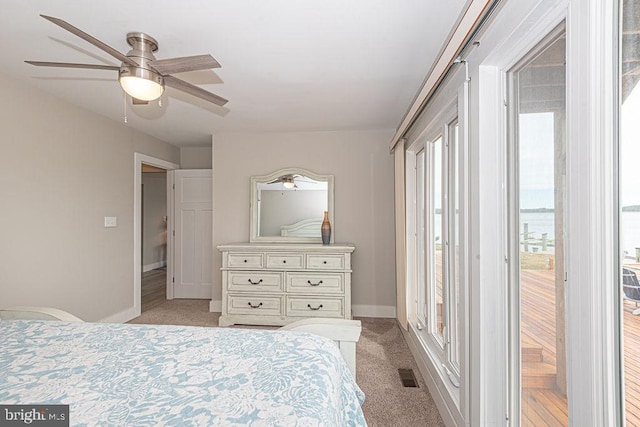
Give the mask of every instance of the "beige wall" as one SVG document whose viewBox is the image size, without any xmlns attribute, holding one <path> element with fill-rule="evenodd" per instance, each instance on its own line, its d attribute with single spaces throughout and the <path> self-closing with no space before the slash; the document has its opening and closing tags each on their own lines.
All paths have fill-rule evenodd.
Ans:
<svg viewBox="0 0 640 427">
<path fill-rule="evenodd" d="M 210 147 L 180 147 L 180 169 L 212 169 L 212 148 Z"/>
<path fill-rule="evenodd" d="M 132 307 L 133 303 L 133 181 L 134 151 L 177 163 L 179 159 L 179 149 L 126 126 L 68 104 L 46 93 L 0 75 L 0 91 L 3 101 L 0 105 L 0 220 L 2 227 L 0 242 L 0 306 L 23 305 L 45 305 L 65 309 L 86 320 L 98 320 Z M 104 216 L 115 216 L 119 219 L 117 228 L 103 228 Z"/>
<path fill-rule="evenodd" d="M 218 134 L 214 136 L 213 155 L 214 195 L 214 245 L 233 242 L 247 242 L 249 238 L 250 176 L 266 174 L 285 167 L 302 167 L 321 174 L 333 174 L 335 178 L 335 218 L 333 226 L 336 242 L 349 242 L 357 246 L 353 256 L 353 274 L 352 291 L 353 305 L 395 306 L 394 196 L 393 159 L 388 150 L 388 143 L 394 130 L 375 131 L 314 132 L 302 133 Z M 213 300 L 221 300 L 220 253 L 216 251 L 214 258 L 214 277 Z"/>
<path fill-rule="evenodd" d="M 142 199 L 143 213 L 142 238 L 142 261 L 143 271 L 154 268 L 159 268 L 159 264 L 166 265 L 167 253 L 167 236 L 166 232 L 167 226 L 165 219 L 167 215 L 167 192 L 166 188 L 167 178 L 167 173 L 150 172 L 148 173 L 142 173 L 143 195 Z"/>
</svg>

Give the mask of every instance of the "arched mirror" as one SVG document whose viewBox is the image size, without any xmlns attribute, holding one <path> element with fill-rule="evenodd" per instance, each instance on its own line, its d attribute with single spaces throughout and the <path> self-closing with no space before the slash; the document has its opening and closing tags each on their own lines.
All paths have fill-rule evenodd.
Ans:
<svg viewBox="0 0 640 427">
<path fill-rule="evenodd" d="M 329 220 L 333 226 L 333 203 L 334 181 L 333 175 L 320 175 L 304 169 L 296 168 L 289 168 L 276 171 L 268 175 L 256 176 L 251 177 L 251 242 L 321 243 L 321 226 L 324 216 L 324 212 L 328 211 Z M 333 244 L 334 237 L 332 232 L 331 240 Z"/>
</svg>

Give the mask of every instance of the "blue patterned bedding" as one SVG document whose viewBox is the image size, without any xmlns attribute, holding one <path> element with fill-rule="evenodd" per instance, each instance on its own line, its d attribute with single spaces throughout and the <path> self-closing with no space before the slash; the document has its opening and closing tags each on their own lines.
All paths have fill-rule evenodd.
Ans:
<svg viewBox="0 0 640 427">
<path fill-rule="evenodd" d="M 337 348 L 330 340 L 310 334 L 297 332 L 177 326 L 77 323 L 32 320 L 28 321 L 0 321 L 0 404 L 69 404 L 71 425 L 108 425 L 153 426 L 164 425 L 199 426 L 366 426 L 361 406 L 365 396 L 355 383 Z"/>
</svg>

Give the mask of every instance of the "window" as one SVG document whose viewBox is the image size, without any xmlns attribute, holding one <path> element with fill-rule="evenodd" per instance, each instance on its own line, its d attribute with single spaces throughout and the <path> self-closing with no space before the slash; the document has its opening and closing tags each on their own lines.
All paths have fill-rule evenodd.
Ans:
<svg viewBox="0 0 640 427">
<path fill-rule="evenodd" d="M 446 279 L 445 268 L 445 260 L 443 256 L 444 246 L 443 234 L 445 223 L 443 219 L 443 198 L 445 194 L 443 187 L 444 181 L 443 176 L 443 139 L 440 135 L 431 145 L 430 149 L 432 154 L 429 166 L 432 173 L 429 187 L 430 199 L 430 210 L 427 220 L 431 223 L 428 253 L 429 259 L 430 275 L 427 285 L 430 289 L 431 297 L 429 303 L 431 316 L 430 331 L 437 339 L 440 346 L 444 346 L 444 298 L 444 283 Z"/>
<path fill-rule="evenodd" d="M 425 256 L 424 239 L 420 238 L 416 240 L 416 283 L 417 305 L 416 309 L 421 328 L 426 327 L 427 311 L 425 293 Z M 423 148 L 416 156 L 416 175 L 415 179 L 416 189 L 416 209 L 415 213 L 416 223 L 416 234 L 420 236 L 425 236 L 425 217 L 424 213 L 425 207 L 425 152 Z"/>
<path fill-rule="evenodd" d="M 407 158 L 407 170 L 413 183 L 406 188 L 415 189 L 415 195 L 408 195 L 408 200 L 413 200 L 414 210 L 410 215 L 409 222 L 413 224 L 410 228 L 414 234 L 412 241 L 413 250 L 409 251 L 415 262 L 414 293 L 416 297 L 414 311 L 418 328 L 424 344 L 439 361 L 438 365 L 444 368 L 443 374 L 449 377 L 451 385 L 459 387 L 460 355 L 458 308 L 460 289 L 460 245 L 459 232 L 460 228 L 459 153 L 457 110 L 455 106 L 427 128 L 427 132 L 410 147 Z"/>
</svg>

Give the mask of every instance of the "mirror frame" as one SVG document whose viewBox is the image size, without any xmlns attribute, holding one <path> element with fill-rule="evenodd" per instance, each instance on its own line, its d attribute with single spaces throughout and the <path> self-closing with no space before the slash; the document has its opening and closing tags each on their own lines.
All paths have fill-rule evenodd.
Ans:
<svg viewBox="0 0 640 427">
<path fill-rule="evenodd" d="M 261 175 L 251 176 L 250 238 L 250 242 L 285 243 L 322 243 L 322 239 L 320 235 L 316 237 L 264 236 L 259 236 L 258 199 L 257 183 L 268 183 L 284 175 L 293 174 L 304 175 L 318 181 L 327 181 L 327 191 L 329 219 L 332 229 L 330 243 L 334 243 L 335 230 L 334 225 L 334 176 L 317 174 L 306 169 L 300 168 L 284 168 L 276 171 L 267 175 Z"/>
</svg>

